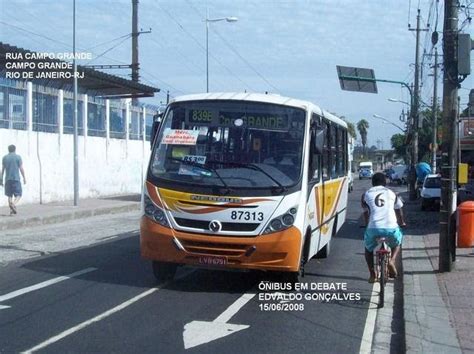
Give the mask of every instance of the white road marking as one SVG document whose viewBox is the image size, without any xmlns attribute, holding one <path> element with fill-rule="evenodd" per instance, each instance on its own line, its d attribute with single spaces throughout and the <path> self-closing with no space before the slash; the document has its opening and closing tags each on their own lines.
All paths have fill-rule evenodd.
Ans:
<svg viewBox="0 0 474 354">
<path fill-rule="evenodd" d="M 90 267 L 67 275 L 54 278 L 34 285 L 5 294 L 0 296 L 0 303 L 14 298 L 36 290 L 38 290 L 57 283 L 91 272 L 97 270 L 97 268 Z M 9 308 L 11 306 L 0 305 L 0 309 Z"/>
<path fill-rule="evenodd" d="M 44 348 L 80 330 L 113 314 L 129 306 L 143 298 L 155 292 L 161 288 L 156 287 L 146 291 L 127 301 L 97 316 L 93 318 L 79 324 L 50 338 L 43 342 L 23 352 L 24 353 L 32 353 L 39 350 Z"/>
<path fill-rule="evenodd" d="M 360 348 L 359 353 L 367 354 L 371 353 L 375 326 L 378 307 L 380 285 L 379 281 L 373 284 L 367 316 L 363 334 Z"/>
<path fill-rule="evenodd" d="M 391 352 L 390 343 L 391 343 L 393 334 L 392 327 L 394 308 L 394 299 L 395 295 L 394 288 L 394 282 L 389 282 L 386 284 L 385 295 L 385 306 L 378 310 L 376 324 L 377 330 L 374 336 L 372 343 L 372 351 L 377 353 L 380 352 Z"/>
<path fill-rule="evenodd" d="M 245 293 L 231 305 L 220 315 L 213 322 L 205 321 L 192 321 L 184 326 L 183 336 L 184 346 L 187 349 L 224 337 L 250 327 L 249 325 L 239 325 L 227 323 L 238 311 L 256 295 L 255 293 Z"/>
<path fill-rule="evenodd" d="M 169 281 L 158 286 L 145 291 L 140 294 L 109 310 L 84 322 L 83 322 L 60 333 L 31 348 L 22 352 L 23 353 L 32 353 L 44 348 L 54 343 L 55 343 L 68 336 L 83 329 L 92 324 L 100 321 L 122 310 L 138 301 L 147 296 L 157 291 L 168 284 L 172 281 Z M 178 280 L 187 276 L 192 273 L 192 271 L 188 271 L 177 277 L 173 279 Z"/>
</svg>

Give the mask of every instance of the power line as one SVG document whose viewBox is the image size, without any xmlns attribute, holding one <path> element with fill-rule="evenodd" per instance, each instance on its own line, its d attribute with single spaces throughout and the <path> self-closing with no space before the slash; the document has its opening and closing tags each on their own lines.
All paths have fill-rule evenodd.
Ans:
<svg viewBox="0 0 474 354">
<path fill-rule="evenodd" d="M 131 33 L 124 38 L 120 42 L 106 50 L 102 53 L 95 57 L 93 57 L 95 58 L 91 60 L 87 63 L 89 64 L 95 61 L 106 54 L 119 46 L 131 37 Z"/>
<path fill-rule="evenodd" d="M 62 46 L 66 46 L 69 50 L 69 44 L 50 37 L 36 33 L 33 32 L 23 28 L 0 20 L 0 23 L 13 28 L 17 30 L 18 31 L 27 33 L 53 42 L 57 44 L 61 44 Z M 169 87 L 173 89 L 174 91 L 184 93 L 184 92 L 167 83 L 166 82 L 159 79 L 155 76 L 149 72 L 142 70 L 145 72 L 149 75 L 153 77 L 157 80 L 161 81 L 164 85 Z M 128 63 L 115 59 L 109 58 L 104 56 L 105 54 L 116 46 L 114 46 L 114 47 L 109 50 L 108 50 L 95 58 L 94 60 L 98 58 L 99 57 L 103 57 L 110 60 L 123 64 L 128 64 Z M 125 39 L 118 44 L 119 45 L 125 40 L 129 38 L 125 38 Z"/>
<path fill-rule="evenodd" d="M 212 31 L 219 36 L 219 37 L 235 55 L 237 55 L 248 67 L 266 83 L 271 87 L 278 93 L 280 93 L 280 90 L 266 79 L 263 75 L 254 68 L 233 46 L 216 30 L 212 28 L 211 29 Z"/>
<path fill-rule="evenodd" d="M 160 8 L 164 13 L 168 15 L 177 26 L 185 33 L 206 53 L 206 48 L 188 31 L 187 31 L 181 23 L 166 9 L 159 3 L 157 3 Z M 254 91 L 248 84 L 239 77 L 230 69 L 225 65 L 216 57 L 211 53 L 209 55 L 230 74 L 242 83 L 245 87 L 250 89 Z M 155 6 L 156 3 L 151 3 Z"/>
<path fill-rule="evenodd" d="M 103 45 L 111 43 L 123 38 L 130 38 L 131 34 L 129 33 L 118 37 L 111 40 L 100 43 L 97 44 L 93 46 L 85 50 L 88 51 L 95 48 L 99 47 Z"/>
<path fill-rule="evenodd" d="M 71 47 L 69 43 L 66 43 L 47 36 L 36 33 L 23 28 L 6 22 L 1 20 L 0 19 L 0 23 L 10 27 L 14 28 L 19 31 L 28 33 L 29 34 L 34 35 L 41 38 L 51 41 L 55 43 L 60 44 L 69 48 Z"/>
<path fill-rule="evenodd" d="M 265 83 L 271 87 L 277 92 L 279 93 L 280 91 L 278 88 L 271 83 L 259 72 L 230 44 L 217 30 L 211 27 L 211 29 L 215 34 L 219 36 L 219 37 L 229 49 L 243 61 L 250 69 L 262 79 Z M 202 18 L 204 18 L 204 16 L 194 5 L 190 0 L 186 0 L 186 1 L 191 8 Z"/>
</svg>

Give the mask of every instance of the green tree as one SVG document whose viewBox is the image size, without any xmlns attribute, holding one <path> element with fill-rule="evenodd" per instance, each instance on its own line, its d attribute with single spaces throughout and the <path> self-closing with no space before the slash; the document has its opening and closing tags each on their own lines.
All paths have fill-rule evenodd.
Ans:
<svg viewBox="0 0 474 354">
<path fill-rule="evenodd" d="M 419 161 L 424 161 L 430 163 L 431 159 L 431 154 L 430 145 L 432 145 L 433 137 L 433 124 L 434 120 L 433 113 L 431 109 L 427 109 L 419 113 L 419 119 L 422 120 L 422 127 L 419 131 Z M 442 112 L 438 110 L 437 129 L 438 133 L 441 129 L 442 125 Z"/>
<path fill-rule="evenodd" d="M 363 147 L 364 155 L 367 155 L 366 147 L 367 143 L 367 139 L 369 124 L 367 120 L 363 119 L 361 119 L 357 124 L 357 129 L 361 138 Z"/>
<path fill-rule="evenodd" d="M 354 123 L 350 122 L 345 122 L 347 123 L 348 131 L 349 135 L 355 140 L 357 136 L 355 127 Z"/>
<path fill-rule="evenodd" d="M 432 145 L 433 135 L 433 118 L 432 110 L 427 109 L 419 113 L 419 118 L 422 122 L 422 128 L 419 129 L 418 144 L 418 160 L 430 163 L 431 161 L 431 156 L 430 145 Z M 405 134 L 396 134 L 391 137 L 392 147 L 397 155 L 403 158 L 407 162 L 406 146 L 407 140 L 411 140 L 412 136 L 408 136 Z M 442 112 L 438 111 L 437 127 L 438 133 L 442 128 Z"/>
<path fill-rule="evenodd" d="M 402 157 L 405 162 L 407 162 L 406 143 L 406 135 L 404 134 L 394 134 L 391 138 L 391 144 L 397 156 Z"/>
</svg>

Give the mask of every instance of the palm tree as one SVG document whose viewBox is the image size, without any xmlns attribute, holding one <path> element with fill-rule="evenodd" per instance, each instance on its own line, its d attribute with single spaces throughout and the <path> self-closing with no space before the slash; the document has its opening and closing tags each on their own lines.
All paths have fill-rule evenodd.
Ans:
<svg viewBox="0 0 474 354">
<path fill-rule="evenodd" d="M 358 130 L 361 137 L 363 147 L 364 155 L 366 155 L 367 133 L 368 134 L 369 123 L 365 119 L 361 119 L 357 124 L 357 130 Z"/>
</svg>

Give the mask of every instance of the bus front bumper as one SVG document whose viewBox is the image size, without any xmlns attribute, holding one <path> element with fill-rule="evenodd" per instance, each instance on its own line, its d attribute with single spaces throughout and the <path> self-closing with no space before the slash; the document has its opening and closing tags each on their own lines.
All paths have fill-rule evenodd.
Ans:
<svg viewBox="0 0 474 354">
<path fill-rule="evenodd" d="M 226 236 L 224 237 L 212 235 L 184 232 L 164 227 L 152 221 L 144 215 L 141 220 L 140 231 L 140 241 L 141 255 L 145 258 L 157 261 L 202 266 L 216 268 L 216 267 L 242 269 L 250 269 L 276 271 L 298 271 L 302 244 L 302 236 L 300 231 L 294 226 L 282 231 L 253 237 Z"/>
</svg>

